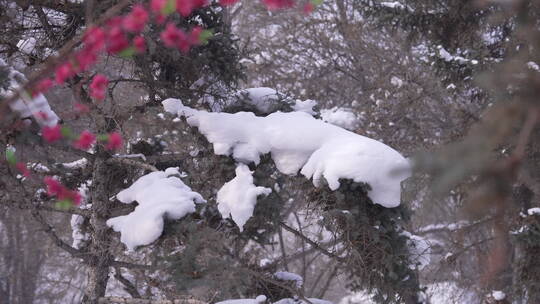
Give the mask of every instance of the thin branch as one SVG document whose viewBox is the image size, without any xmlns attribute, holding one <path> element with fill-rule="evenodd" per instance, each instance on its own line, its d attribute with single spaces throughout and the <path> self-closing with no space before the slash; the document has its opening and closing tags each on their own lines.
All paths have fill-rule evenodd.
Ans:
<svg viewBox="0 0 540 304">
<path fill-rule="evenodd" d="M 284 228 L 286 230 L 303 239 L 309 244 L 327 256 L 337 260 L 337 261 L 342 262 L 343 262 L 343 258 L 340 257 L 333 253 L 332 253 L 325 249 L 320 246 L 319 244 L 305 236 L 298 231 L 282 222 L 280 222 L 280 226 Z"/>
<path fill-rule="evenodd" d="M 130 294 L 133 298 L 141 298 L 141 296 L 136 287 L 134 284 L 123 276 L 119 267 L 115 267 L 115 273 L 114 278 L 124 285 L 124 290 Z"/>
<path fill-rule="evenodd" d="M 70 254 L 74 257 L 82 257 L 84 253 L 76 248 L 72 247 L 59 238 L 55 232 L 53 227 L 46 222 L 42 215 L 39 211 L 34 209 L 30 212 L 34 218 L 42 227 L 44 231 L 52 240 L 58 247 L 64 250 Z"/>
</svg>

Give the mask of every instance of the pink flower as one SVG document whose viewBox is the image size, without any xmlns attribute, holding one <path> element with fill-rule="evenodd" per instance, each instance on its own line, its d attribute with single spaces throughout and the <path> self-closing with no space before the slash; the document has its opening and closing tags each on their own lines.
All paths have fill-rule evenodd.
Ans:
<svg viewBox="0 0 540 304">
<path fill-rule="evenodd" d="M 97 62 L 97 53 L 88 48 L 86 48 L 76 53 L 75 57 L 77 61 L 78 65 L 78 72 L 81 72 L 86 70 Z"/>
<path fill-rule="evenodd" d="M 71 77 L 75 74 L 74 71 L 73 67 L 70 62 L 66 62 L 58 67 L 56 70 L 56 74 L 55 77 L 56 83 L 60 85 L 64 83 L 67 79 Z"/>
<path fill-rule="evenodd" d="M 194 4 L 193 1 L 189 0 L 176 0 L 176 8 L 179 14 L 185 17 L 189 16 L 192 12 L 194 8 Z"/>
<path fill-rule="evenodd" d="M 263 2 L 267 7 L 270 10 L 275 10 L 280 9 L 293 7 L 294 5 L 294 0 L 263 0 Z"/>
<path fill-rule="evenodd" d="M 30 177 L 30 172 L 27 167 L 25 163 L 19 162 L 16 165 L 17 170 L 25 177 Z"/>
<path fill-rule="evenodd" d="M 112 151 L 120 149 L 122 147 L 123 141 L 121 134 L 117 132 L 113 132 L 108 135 L 108 142 L 105 148 L 108 150 L 112 150 Z"/>
<path fill-rule="evenodd" d="M 193 45 L 197 45 L 201 44 L 201 40 L 200 38 L 201 34 L 204 30 L 202 27 L 198 26 L 197 26 L 191 30 L 189 37 L 190 43 Z"/>
<path fill-rule="evenodd" d="M 229 6 L 234 4 L 239 1 L 237 0 L 220 0 L 220 4 L 223 6 Z"/>
<path fill-rule="evenodd" d="M 103 100 L 105 97 L 105 93 L 107 88 L 108 82 L 108 81 L 107 77 L 101 74 L 96 74 L 98 75 L 95 75 L 89 87 L 90 89 L 90 96 L 98 100 Z"/>
<path fill-rule="evenodd" d="M 115 54 L 120 52 L 128 47 L 129 47 L 129 43 L 125 34 L 122 29 L 118 26 L 114 26 L 109 30 L 107 40 L 107 52 L 112 53 L 110 54 Z"/>
<path fill-rule="evenodd" d="M 174 24 L 170 23 L 166 25 L 166 29 L 161 33 L 161 38 L 166 46 L 171 48 L 175 47 L 182 51 L 183 53 L 187 53 L 191 47 L 191 39 L 185 32 L 177 28 Z"/>
<path fill-rule="evenodd" d="M 83 131 L 80 135 L 78 139 L 74 142 L 74 147 L 83 150 L 87 150 L 92 146 L 96 139 L 95 135 L 88 131 Z"/>
<path fill-rule="evenodd" d="M 60 182 L 53 178 L 49 176 L 48 176 L 44 178 L 44 182 L 47 186 L 47 195 L 52 196 L 56 196 L 63 192 L 64 191 L 64 187 Z"/>
<path fill-rule="evenodd" d="M 79 192 L 71 190 L 67 188 L 54 178 L 48 176 L 44 178 L 44 182 L 47 187 L 47 195 L 52 196 L 56 196 L 60 201 L 66 200 L 72 203 L 72 204 L 79 205 L 82 200 L 82 197 Z"/>
<path fill-rule="evenodd" d="M 95 53 L 100 51 L 105 45 L 105 40 L 106 36 L 104 31 L 101 28 L 97 27 L 90 27 L 86 32 L 83 38 L 83 41 L 85 45 L 85 48 L 89 50 L 91 53 Z"/>
<path fill-rule="evenodd" d="M 303 13 L 307 15 L 311 14 L 314 10 L 315 7 L 313 3 L 309 2 L 305 4 L 304 3 L 303 9 Z"/>
<path fill-rule="evenodd" d="M 146 43 L 144 37 L 140 36 L 138 36 L 134 38 L 133 43 L 137 53 L 144 53 L 146 49 Z"/>
<path fill-rule="evenodd" d="M 37 83 L 32 93 L 33 98 L 41 93 L 45 93 L 47 91 L 54 85 L 52 80 L 48 78 L 46 78 Z"/>
<path fill-rule="evenodd" d="M 167 2 L 167 0 L 152 0 L 150 4 L 150 8 L 154 14 L 161 15 L 162 13 L 163 8 L 166 6 Z"/>
<path fill-rule="evenodd" d="M 52 127 L 46 126 L 45 125 L 42 129 L 42 136 L 47 142 L 51 143 L 60 140 L 62 137 L 61 129 L 60 125 L 56 125 Z"/>
<path fill-rule="evenodd" d="M 188 53 L 191 47 L 191 44 L 190 37 L 187 35 L 182 31 L 181 30 L 179 39 L 177 42 L 177 47 L 180 51 L 184 53 Z"/>
<path fill-rule="evenodd" d="M 64 187 L 61 192 L 57 195 L 58 199 L 62 201 L 65 200 L 69 201 L 73 204 L 75 205 L 79 205 L 82 201 L 82 197 L 79 192 L 68 189 Z"/>
<path fill-rule="evenodd" d="M 123 22 L 123 26 L 128 32 L 138 33 L 142 31 L 148 20 L 148 13 L 143 6 L 139 4 L 134 6 L 131 12 L 124 18 Z"/>
<path fill-rule="evenodd" d="M 180 38 L 181 32 L 173 23 L 168 23 L 165 29 L 160 35 L 161 39 L 162 39 L 165 46 L 170 48 L 175 47 L 177 43 Z"/>
</svg>

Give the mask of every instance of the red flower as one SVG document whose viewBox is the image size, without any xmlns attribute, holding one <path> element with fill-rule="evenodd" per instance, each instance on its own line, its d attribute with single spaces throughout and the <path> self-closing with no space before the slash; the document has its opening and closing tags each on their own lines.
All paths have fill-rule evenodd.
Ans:
<svg viewBox="0 0 540 304">
<path fill-rule="evenodd" d="M 96 63 L 97 59 L 97 53 L 92 50 L 89 48 L 85 48 L 79 52 L 75 55 L 78 65 L 77 70 L 80 72 L 87 70 L 90 67 Z"/>
<path fill-rule="evenodd" d="M 140 36 L 138 36 L 134 38 L 133 43 L 135 48 L 138 53 L 144 53 L 146 49 L 146 43 L 144 37 Z"/>
<path fill-rule="evenodd" d="M 185 17 L 189 16 L 195 7 L 194 8 L 194 4 L 192 0 L 176 0 L 176 8 L 178 12 L 179 13 L 184 17 Z"/>
<path fill-rule="evenodd" d="M 48 176 L 44 178 L 44 182 L 47 186 L 47 194 L 50 196 L 56 196 L 63 192 L 64 192 L 64 186 L 59 182 L 55 179 L 49 176 Z"/>
<path fill-rule="evenodd" d="M 184 53 L 188 53 L 191 47 L 191 44 L 190 37 L 187 35 L 182 31 L 180 33 L 180 37 L 177 43 L 177 47 L 180 51 Z"/>
<path fill-rule="evenodd" d="M 220 4 L 223 6 L 229 6 L 234 4 L 239 1 L 237 0 L 220 0 Z"/>
<path fill-rule="evenodd" d="M 74 147 L 83 150 L 87 150 L 92 146 L 96 139 L 95 135 L 88 131 L 83 131 L 80 135 L 78 139 L 74 142 Z"/>
<path fill-rule="evenodd" d="M 167 2 L 167 0 L 152 0 L 150 4 L 150 8 L 154 14 L 161 15 L 162 13 L 163 8 L 166 6 Z"/>
<path fill-rule="evenodd" d="M 182 51 L 182 52 L 187 53 L 191 47 L 191 38 L 182 30 L 177 28 L 174 24 L 170 23 L 166 25 L 166 29 L 161 33 L 161 38 L 166 47 L 175 47 Z"/>
<path fill-rule="evenodd" d="M 30 177 L 30 172 L 27 167 L 25 163 L 19 162 L 16 165 L 17 170 L 25 177 Z"/>
<path fill-rule="evenodd" d="M 191 30 L 189 37 L 190 43 L 193 45 L 197 45 L 201 44 L 200 34 L 205 30 L 202 27 L 198 26 L 197 26 Z"/>
<path fill-rule="evenodd" d="M 142 31 L 148 20 L 148 13 L 143 6 L 139 4 L 134 6 L 131 12 L 124 18 L 123 22 L 123 26 L 128 32 L 138 33 Z"/>
<path fill-rule="evenodd" d="M 117 150 L 121 148 L 123 143 L 123 140 L 121 134 L 117 132 L 113 132 L 108 135 L 108 142 L 105 148 L 108 150 Z"/>
<path fill-rule="evenodd" d="M 307 15 L 311 14 L 314 10 L 315 7 L 313 3 L 310 2 L 306 3 L 303 7 L 303 13 Z"/>
<path fill-rule="evenodd" d="M 74 71 L 73 67 L 70 62 L 66 62 L 58 67 L 56 70 L 55 81 L 56 79 L 57 84 L 63 84 L 67 79 L 71 77 L 75 74 Z"/>
<path fill-rule="evenodd" d="M 54 178 L 48 176 L 44 178 L 44 182 L 47 186 L 47 195 L 52 196 L 56 196 L 60 200 L 66 200 L 76 205 L 79 205 L 82 199 L 82 197 L 79 192 L 71 190 L 67 188 Z"/>
<path fill-rule="evenodd" d="M 164 31 L 162 32 L 161 32 L 160 36 L 163 41 L 164 45 L 167 47 L 175 47 L 180 35 L 180 31 L 174 24 L 170 23 L 168 23 Z"/>
<path fill-rule="evenodd" d="M 71 190 L 68 189 L 64 187 L 61 192 L 57 195 L 58 199 L 62 201 L 65 200 L 72 202 L 74 205 L 78 205 L 81 203 L 82 199 L 82 197 L 79 192 Z"/>
<path fill-rule="evenodd" d="M 101 74 L 96 74 L 98 75 L 95 75 L 89 87 L 90 89 L 90 96 L 98 100 L 103 100 L 105 97 L 105 93 L 107 88 L 108 82 L 108 81 L 107 77 Z"/>
<path fill-rule="evenodd" d="M 294 0 L 263 0 L 264 4 L 266 5 L 269 10 L 275 10 L 280 9 L 293 7 L 294 5 Z"/>
<path fill-rule="evenodd" d="M 85 45 L 85 48 L 89 50 L 92 53 L 96 53 L 100 51 L 105 45 L 105 39 L 106 37 L 105 33 L 101 28 L 97 27 L 90 27 L 86 32 L 83 38 L 83 41 Z"/>
<path fill-rule="evenodd" d="M 118 53 L 125 49 L 129 46 L 129 43 L 125 34 L 122 29 L 118 26 L 114 26 L 109 30 L 107 40 L 107 52 L 114 54 Z"/>
<path fill-rule="evenodd" d="M 62 137 L 61 129 L 60 125 L 56 125 L 52 127 L 46 126 L 45 125 L 42 129 L 42 136 L 47 142 L 51 143 L 60 140 Z"/>
<path fill-rule="evenodd" d="M 46 78 L 37 83 L 32 93 L 33 98 L 41 93 L 45 93 L 47 91 L 54 85 L 52 80 L 48 78 Z"/>
</svg>

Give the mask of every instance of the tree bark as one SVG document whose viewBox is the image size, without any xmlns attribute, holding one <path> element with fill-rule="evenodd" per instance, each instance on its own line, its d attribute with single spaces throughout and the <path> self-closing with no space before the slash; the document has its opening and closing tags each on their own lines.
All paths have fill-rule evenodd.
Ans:
<svg viewBox="0 0 540 304">
<path fill-rule="evenodd" d="M 91 231 L 91 241 L 89 247 L 90 257 L 87 262 L 88 266 L 87 281 L 82 302 L 84 304 L 98 304 L 99 299 L 105 296 L 106 288 L 109 277 L 109 268 L 110 264 L 114 259 L 110 251 L 111 239 L 111 233 L 109 227 L 105 224 L 109 214 L 108 188 L 110 176 L 105 159 L 99 156 L 95 161 L 92 180 L 91 199 L 92 204 L 90 221 Z"/>
</svg>

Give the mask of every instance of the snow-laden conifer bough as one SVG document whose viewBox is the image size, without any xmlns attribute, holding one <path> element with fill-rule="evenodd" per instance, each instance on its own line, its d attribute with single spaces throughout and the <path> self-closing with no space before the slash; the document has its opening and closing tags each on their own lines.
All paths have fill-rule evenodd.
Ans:
<svg viewBox="0 0 540 304">
<path fill-rule="evenodd" d="M 323 186 L 325 181 L 332 191 L 340 187 L 339 179 L 350 179 L 354 181 L 367 183 L 371 188 L 367 194 L 373 202 L 388 208 L 397 207 L 400 203 L 401 182 L 409 176 L 409 163 L 400 153 L 380 142 L 351 132 L 313 117 L 304 111 L 272 113 L 266 116 L 257 116 L 250 112 L 229 113 L 200 111 L 183 105 L 181 101 L 176 99 L 168 99 L 163 102 L 165 110 L 176 115 L 186 117 L 188 124 L 197 128 L 213 145 L 215 154 L 231 156 L 238 162 L 235 177 L 220 188 L 217 194 L 218 209 L 224 218 L 231 217 L 241 230 L 253 213 L 258 197 L 270 194 L 271 189 L 254 185 L 253 175 L 246 164 L 259 164 L 261 155 L 269 153 L 280 172 L 289 175 L 301 174 L 312 181 L 316 187 Z M 195 203 L 205 202 L 201 195 L 193 191 L 180 180 L 177 168 L 170 168 L 164 171 L 153 172 L 138 179 L 133 185 L 119 193 L 117 197 L 122 203 L 131 203 L 136 201 L 140 204 L 128 215 L 108 219 L 107 224 L 117 231 L 121 233 L 121 241 L 130 249 L 149 244 L 158 239 L 163 230 L 163 218 L 179 219 L 195 211 Z"/>
<path fill-rule="evenodd" d="M 333 190 L 337 190 L 340 185 L 339 179 L 348 179 L 369 184 L 371 189 L 367 194 L 373 202 L 388 208 L 396 207 L 400 204 L 401 182 L 409 176 L 410 164 L 399 152 L 380 142 L 351 132 L 318 119 L 305 112 L 276 112 L 262 117 L 250 112 L 226 113 L 201 111 L 185 106 L 177 99 L 168 99 L 162 102 L 165 110 L 170 113 L 186 118 L 188 124 L 197 128 L 213 146 L 215 155 L 224 155 L 233 157 L 238 163 L 235 178 L 227 183 L 219 190 L 217 200 L 223 217 L 231 216 L 240 229 L 252 215 L 257 196 L 270 194 L 270 189 L 254 186 L 252 175 L 246 165 L 252 163 L 259 164 L 261 155 L 269 153 L 280 172 L 289 175 L 297 175 L 299 171 L 305 177 L 312 180 L 315 187 L 323 186 L 323 180 Z"/>
</svg>

